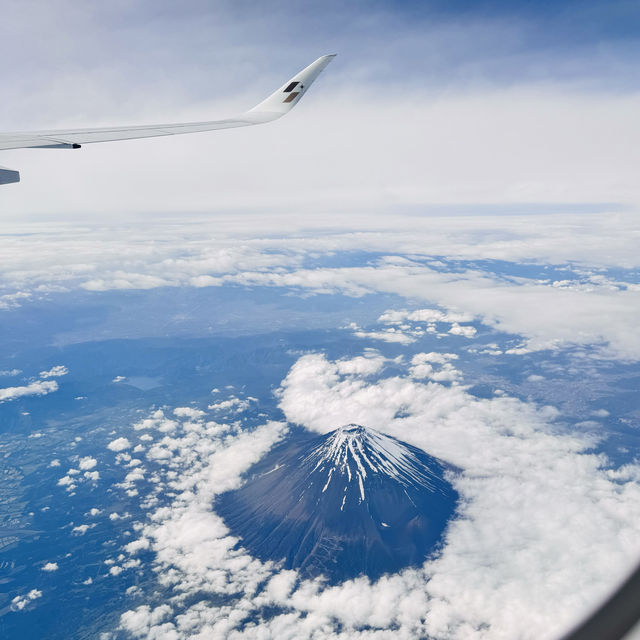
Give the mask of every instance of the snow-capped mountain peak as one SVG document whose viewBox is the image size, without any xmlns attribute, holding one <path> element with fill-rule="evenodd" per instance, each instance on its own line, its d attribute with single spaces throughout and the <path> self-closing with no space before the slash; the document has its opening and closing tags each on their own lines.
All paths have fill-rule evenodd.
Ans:
<svg viewBox="0 0 640 640">
<path fill-rule="evenodd" d="M 332 481 L 345 484 L 345 488 L 352 483 L 358 484 L 361 502 L 366 496 L 367 479 L 378 475 L 390 478 L 405 486 L 418 485 L 430 490 L 435 490 L 432 473 L 407 446 L 397 440 L 379 432 L 356 424 L 349 424 L 334 431 L 302 460 L 301 465 L 313 476 L 324 478 L 323 493 L 327 490 Z"/>
<path fill-rule="evenodd" d="M 216 509 L 241 545 L 262 560 L 284 561 L 284 567 L 300 569 L 307 576 L 322 574 L 335 581 L 364 574 L 373 578 L 404 567 L 418 565 L 435 550 L 447 523 L 454 513 L 458 496 L 446 476 L 454 468 L 417 448 L 374 430 L 359 425 L 349 424 L 323 436 L 296 429 L 253 467 L 244 485 L 217 498 Z"/>
</svg>

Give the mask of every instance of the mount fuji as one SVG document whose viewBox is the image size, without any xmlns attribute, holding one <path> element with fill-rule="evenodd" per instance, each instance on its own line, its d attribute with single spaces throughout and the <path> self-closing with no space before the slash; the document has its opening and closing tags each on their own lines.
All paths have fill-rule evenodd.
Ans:
<svg viewBox="0 0 640 640">
<path fill-rule="evenodd" d="M 285 441 L 273 449 L 249 471 L 247 480 L 240 488 L 218 496 L 215 509 L 224 519 L 232 534 L 240 539 L 238 544 L 262 560 L 282 561 L 284 568 L 299 570 L 303 578 L 323 575 L 333 583 L 363 575 L 375 579 L 386 573 L 421 564 L 436 551 L 447 524 L 454 514 L 458 496 L 447 478 L 456 473 L 455 468 L 417 448 L 372 429 L 352 424 L 320 436 L 297 430 Z"/>
</svg>

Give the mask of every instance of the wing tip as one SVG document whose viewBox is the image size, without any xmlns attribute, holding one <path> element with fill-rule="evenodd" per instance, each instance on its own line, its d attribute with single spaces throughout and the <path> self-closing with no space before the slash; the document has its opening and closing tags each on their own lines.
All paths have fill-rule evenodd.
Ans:
<svg viewBox="0 0 640 640">
<path fill-rule="evenodd" d="M 337 54 L 333 53 L 321 56 L 288 80 L 282 87 L 244 114 L 245 118 L 254 124 L 268 122 L 276 119 L 287 113 L 293 108 L 315 80 Z"/>
</svg>

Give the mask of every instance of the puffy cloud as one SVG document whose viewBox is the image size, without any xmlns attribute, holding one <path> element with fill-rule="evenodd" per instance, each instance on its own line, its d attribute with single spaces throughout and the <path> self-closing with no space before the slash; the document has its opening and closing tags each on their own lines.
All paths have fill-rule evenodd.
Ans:
<svg viewBox="0 0 640 640">
<path fill-rule="evenodd" d="M 453 335 L 459 335 L 465 337 L 470 338 L 474 337 L 477 331 L 474 327 L 469 325 L 465 326 L 460 325 L 455 321 L 447 332 Z"/>
<path fill-rule="evenodd" d="M 215 494 L 240 484 L 243 472 L 283 435 L 285 426 L 274 422 L 248 433 L 204 420 L 194 425 L 185 415 L 167 445 L 173 455 L 159 460 L 161 481 L 154 490 L 176 494 L 168 506 L 150 506 L 149 516 L 135 528 L 140 536 L 122 548 L 130 557 L 144 550 L 152 553 L 160 581 L 176 595 L 157 607 L 147 602 L 121 615 L 121 627 L 135 637 L 167 634 L 178 639 L 201 634 L 214 638 L 245 634 L 285 637 L 366 638 L 391 632 L 396 638 L 434 637 L 471 639 L 490 637 L 554 638 L 601 597 L 640 549 L 635 530 L 640 514 L 640 467 L 632 464 L 615 470 L 604 456 L 590 452 L 594 442 L 582 434 L 568 433 L 557 423 L 558 411 L 502 395 L 491 399 L 478 399 L 459 387 L 411 378 L 416 367 L 428 366 L 434 371 L 454 371 L 455 353 L 418 353 L 407 366 L 409 375 L 384 377 L 384 359 L 374 354 L 333 361 L 320 354 L 305 354 L 294 364 L 281 386 L 280 405 L 288 419 L 323 433 L 347 422 L 359 422 L 396 436 L 456 465 L 461 473 L 453 479 L 462 499 L 457 518 L 450 524 L 441 552 L 421 567 L 386 576 L 373 583 L 363 577 L 330 587 L 320 580 L 302 581 L 295 571 L 280 571 L 270 563 L 261 563 L 241 550 L 211 507 Z M 225 595 L 225 604 L 213 605 L 203 593 Z M 256 613 L 266 606 L 280 611 L 262 619 Z M 156 429 L 163 418 L 152 418 Z M 127 570 L 124 560 L 116 568 Z"/>
<path fill-rule="evenodd" d="M 177 407 L 173 412 L 176 416 L 181 417 L 188 417 L 192 419 L 196 420 L 200 418 L 206 414 L 201 410 L 190 407 Z"/>
<path fill-rule="evenodd" d="M 27 385 L 3 388 L 0 388 L 0 402 L 10 401 L 20 397 L 31 396 L 37 396 L 46 395 L 55 391 L 58 389 L 58 385 L 56 381 L 36 381 Z"/>
<path fill-rule="evenodd" d="M 129 514 L 128 513 L 122 514 L 122 515 L 116 512 L 111 512 L 113 513 L 109 514 L 109 519 L 112 521 L 116 521 L 122 519 L 128 518 Z"/>
<path fill-rule="evenodd" d="M 115 452 L 120 452 L 125 450 L 131 447 L 131 442 L 125 437 L 118 437 L 110 442 L 107 446 L 108 449 Z"/>
<path fill-rule="evenodd" d="M 49 562 L 45 564 L 44 564 L 42 568 L 43 571 L 48 572 L 53 572 L 58 570 L 58 564 L 54 562 Z"/>
<path fill-rule="evenodd" d="M 83 535 L 89 530 L 95 527 L 97 525 L 94 523 L 92 524 L 83 524 L 75 526 L 72 529 L 72 533 L 78 535 Z"/>
<path fill-rule="evenodd" d="M 71 492 L 76 489 L 76 480 L 70 475 L 65 475 L 57 481 L 57 485 L 64 487 L 67 492 Z"/>
<path fill-rule="evenodd" d="M 637 484 L 629 482 L 622 489 L 607 480 L 606 459 L 585 452 L 591 443 L 578 437 L 558 434 L 548 423 L 556 414 L 552 409 L 537 409 L 508 397 L 485 400 L 474 399 L 459 388 L 420 383 L 394 378 L 371 384 L 348 384 L 338 376 L 337 366 L 321 356 L 304 356 L 295 364 L 284 383 L 281 405 L 290 419 L 324 432 L 353 419 L 384 430 L 450 461 L 465 470 L 457 486 L 468 503 L 461 518 L 452 523 L 441 557 L 429 566 L 427 630 L 437 637 L 475 637 L 478 620 L 490 624 L 494 635 L 514 636 L 518 623 L 503 613 L 513 607 L 523 617 L 533 601 L 543 610 L 553 610 L 557 621 L 570 620 L 563 606 L 579 610 L 573 581 L 580 582 L 584 601 L 604 595 L 601 580 L 607 580 L 608 562 L 614 562 L 621 577 L 625 570 L 625 557 L 634 557 L 638 550 L 628 537 L 635 515 L 624 513 L 638 491 Z M 551 588 L 546 587 L 549 572 L 561 568 L 562 581 Z M 584 566 L 589 566 L 593 577 L 588 584 L 581 577 Z M 316 404 L 323 406 L 323 416 L 313 410 Z M 404 418 L 393 418 L 402 409 Z M 591 558 L 598 548 L 598 561 Z M 586 529 L 584 520 L 593 519 Z"/>
<path fill-rule="evenodd" d="M 97 460 L 91 456 L 87 456 L 80 459 L 78 465 L 80 470 L 87 471 L 93 469 L 97 464 Z"/>
<path fill-rule="evenodd" d="M 342 375 L 347 375 L 370 376 L 379 372 L 385 364 L 386 359 L 378 353 L 374 351 L 369 351 L 366 356 L 358 356 L 354 358 L 338 360 L 336 364 L 338 372 Z"/>
<path fill-rule="evenodd" d="M 62 365 L 57 365 L 46 371 L 41 371 L 39 375 L 43 379 L 55 377 L 60 377 L 68 374 L 68 370 L 66 366 Z"/>
<path fill-rule="evenodd" d="M 414 378 L 421 379 L 428 378 L 435 381 L 445 381 L 454 382 L 462 378 L 462 374 L 448 361 L 459 357 L 455 354 L 450 354 L 446 353 L 442 354 L 432 352 L 430 353 L 419 353 L 414 355 L 411 360 L 411 366 L 409 370 L 410 375 Z"/>
<path fill-rule="evenodd" d="M 24 609 L 29 603 L 41 597 L 42 597 L 42 591 L 37 589 L 33 589 L 29 591 L 29 592 L 22 596 L 17 596 L 12 599 L 11 604 L 11 609 L 15 611 L 19 611 Z"/>
</svg>

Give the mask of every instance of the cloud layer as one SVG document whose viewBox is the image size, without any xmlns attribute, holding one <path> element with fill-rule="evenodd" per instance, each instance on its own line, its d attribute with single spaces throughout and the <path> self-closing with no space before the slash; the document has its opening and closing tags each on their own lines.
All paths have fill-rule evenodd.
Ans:
<svg viewBox="0 0 640 640">
<path fill-rule="evenodd" d="M 50 226 L 16 225 L 3 240 L 4 270 L 0 279 L 0 306 L 13 307 L 60 292 L 83 290 L 93 292 L 174 287 L 266 286 L 287 288 L 306 295 L 336 293 L 359 297 L 368 293 L 389 293 L 439 306 L 465 318 L 473 318 L 495 329 L 523 336 L 529 349 L 545 349 L 567 344 L 600 345 L 607 356 L 632 359 L 640 358 L 640 341 L 633 329 L 640 306 L 640 285 L 636 271 L 639 266 L 637 247 L 638 224 L 636 215 L 619 213 L 614 215 L 442 216 L 378 216 L 346 219 L 282 217 L 268 220 L 251 216 L 192 219 L 193 227 L 181 221 L 178 235 L 172 218 L 159 221 L 151 232 L 145 222 L 81 229 L 74 225 Z M 381 339 L 406 342 L 416 337 L 395 322 L 382 321 L 389 326 L 374 330 Z M 470 336 L 474 330 L 468 321 L 453 321 L 449 333 Z M 359 252 L 360 265 L 337 266 L 340 254 L 353 265 L 353 252 Z M 273 225 L 290 225 L 287 234 L 273 234 Z M 337 229 L 319 234 L 319 227 L 335 221 Z M 523 263 L 533 268 L 533 275 L 518 275 Z M 426 319 L 418 330 L 429 329 Z M 246 234 L 247 226 L 254 228 L 250 237 Z M 362 328 L 363 336 L 373 330 Z"/>
<path fill-rule="evenodd" d="M 384 376 L 384 358 L 370 351 L 356 358 L 331 361 L 322 354 L 302 355 L 282 383 L 279 401 L 288 419 L 323 433 L 349 421 L 365 424 L 398 437 L 458 466 L 462 472 L 454 481 L 462 499 L 460 510 L 448 531 L 440 556 L 418 569 L 387 576 L 372 584 L 362 577 L 330 588 L 318 580 L 302 582 L 294 571 L 280 571 L 271 563 L 261 563 L 240 549 L 212 508 L 214 494 L 238 486 L 243 472 L 286 433 L 286 424 L 268 423 L 251 432 L 210 420 L 200 411 L 156 412 L 136 425 L 134 431 L 148 437 L 137 444 L 138 455 L 157 467 L 148 493 L 139 495 L 148 519 L 133 527 L 140 535 L 124 547 L 126 560 L 109 565 L 119 572 L 135 565 L 139 553 L 151 551 L 158 580 L 171 591 L 162 603 L 139 601 L 121 617 L 121 627 L 135 637 L 180 638 L 290 637 L 331 638 L 411 637 L 466 638 L 553 638 L 603 596 L 640 550 L 635 532 L 640 515 L 636 465 L 612 470 L 606 458 L 588 451 L 593 443 L 586 435 L 565 433 L 554 408 L 537 406 L 505 396 L 482 400 L 469 395 L 463 385 L 431 380 L 418 368 L 428 363 L 434 371 L 455 371 L 453 354 L 419 354 L 402 375 Z M 167 493 L 175 496 L 166 503 L 159 498 Z"/>
</svg>

